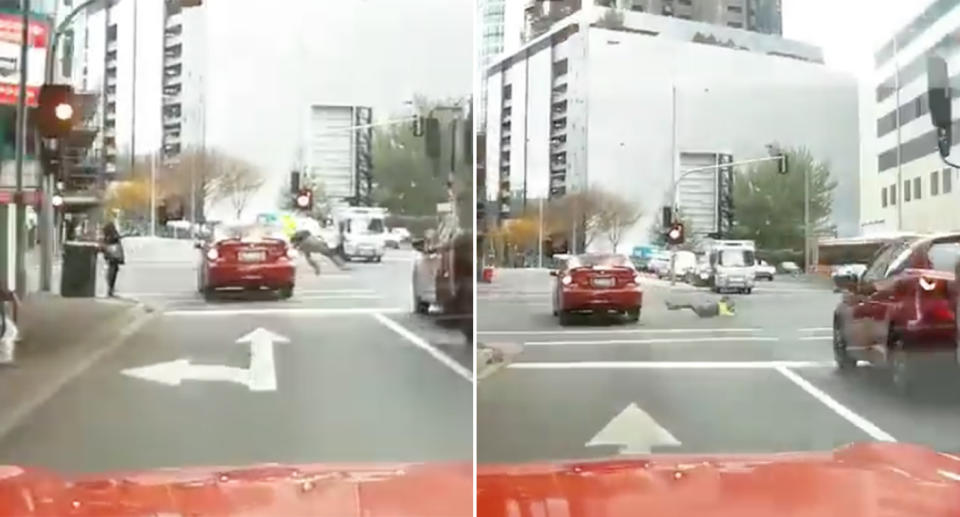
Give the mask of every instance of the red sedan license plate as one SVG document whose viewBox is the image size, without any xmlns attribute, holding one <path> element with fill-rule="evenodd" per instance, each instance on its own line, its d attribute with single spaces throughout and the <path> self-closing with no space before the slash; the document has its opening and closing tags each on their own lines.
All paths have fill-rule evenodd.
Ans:
<svg viewBox="0 0 960 517">
<path fill-rule="evenodd" d="M 265 258 L 265 253 L 262 251 L 241 251 L 238 256 L 240 262 L 262 262 Z"/>
<path fill-rule="evenodd" d="M 596 287 L 601 287 L 606 288 L 614 286 L 614 278 L 594 278 L 592 281 L 592 285 Z"/>
</svg>

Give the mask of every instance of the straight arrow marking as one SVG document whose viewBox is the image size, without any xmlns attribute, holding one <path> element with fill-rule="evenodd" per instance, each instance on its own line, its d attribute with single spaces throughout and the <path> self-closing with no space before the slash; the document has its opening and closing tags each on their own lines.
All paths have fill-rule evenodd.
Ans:
<svg viewBox="0 0 960 517">
<path fill-rule="evenodd" d="M 592 438 L 584 445 L 588 447 L 613 445 L 619 447 L 619 454 L 649 454 L 654 446 L 678 446 L 683 445 L 674 436 L 634 403 L 630 404 L 614 417 Z"/>
</svg>

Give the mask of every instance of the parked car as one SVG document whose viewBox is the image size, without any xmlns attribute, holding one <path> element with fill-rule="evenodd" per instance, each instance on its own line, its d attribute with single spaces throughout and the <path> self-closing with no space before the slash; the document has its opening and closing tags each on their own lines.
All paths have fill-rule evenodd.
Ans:
<svg viewBox="0 0 960 517">
<path fill-rule="evenodd" d="M 852 272 L 837 279 L 845 292 L 833 315 L 833 352 L 838 369 L 842 372 L 851 371 L 861 360 L 888 371 L 891 383 L 902 393 L 909 393 L 922 381 L 938 370 L 948 371 L 955 376 L 957 372 L 957 285 L 956 272 L 960 257 L 960 232 L 946 236 L 904 238 L 890 243 L 879 252 L 860 276 Z"/>
<path fill-rule="evenodd" d="M 659 278 L 663 278 L 669 275 L 670 264 L 671 260 L 669 252 L 658 252 L 651 257 L 648 263 L 649 271 L 655 274 Z"/>
<path fill-rule="evenodd" d="M 551 270 L 550 275 L 555 277 L 552 300 L 553 314 L 559 318 L 561 325 L 569 324 L 574 314 L 622 314 L 631 322 L 639 321 L 643 297 L 640 285 L 641 280 L 638 272 L 627 257 L 620 255 L 589 253 L 569 257 L 555 270 Z"/>
<path fill-rule="evenodd" d="M 250 291 L 271 290 L 278 292 L 281 298 L 291 298 L 295 285 L 295 261 L 297 254 L 279 226 L 256 224 L 243 224 L 216 225 L 208 239 L 196 242 L 195 246 L 200 252 L 197 287 L 199 292 L 207 299 L 213 298 L 218 291 L 229 289 Z"/>
<path fill-rule="evenodd" d="M 431 306 L 436 306 L 444 319 L 454 322 L 468 340 L 472 340 L 473 318 L 473 238 L 470 232 L 458 231 L 436 242 L 432 238 L 412 240 L 412 246 L 420 253 L 414 263 L 412 282 L 414 311 L 420 314 L 428 314 Z"/>
<path fill-rule="evenodd" d="M 773 281 L 776 274 L 776 267 L 763 260 L 758 260 L 754 269 L 754 276 L 756 280 L 765 279 L 769 281 Z"/>
<path fill-rule="evenodd" d="M 795 276 L 801 274 L 801 268 L 795 262 L 789 261 L 780 263 L 780 271 L 786 274 L 794 275 Z"/>
</svg>

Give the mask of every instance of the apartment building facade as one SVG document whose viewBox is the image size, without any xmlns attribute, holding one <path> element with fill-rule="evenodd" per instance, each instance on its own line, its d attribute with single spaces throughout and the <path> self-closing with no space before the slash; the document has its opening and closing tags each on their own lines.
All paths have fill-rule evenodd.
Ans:
<svg viewBox="0 0 960 517">
<path fill-rule="evenodd" d="M 809 45 L 734 28 L 629 12 L 624 21 L 630 30 L 611 30 L 596 25 L 596 14 L 576 16 L 490 66 L 486 72 L 488 99 L 486 133 L 486 196 L 501 219 L 519 215 L 532 200 L 556 197 L 593 187 L 613 191 L 639 202 L 646 214 L 624 238 L 623 246 L 645 243 L 685 157 L 728 154 L 739 160 L 766 156 L 766 144 L 807 147 L 816 158 L 830 162 L 839 185 L 835 193 L 834 216 L 840 235 L 856 234 L 859 208 L 848 200 L 858 198 L 856 172 L 859 167 L 857 83 L 854 78 L 823 66 L 821 50 Z"/>
<path fill-rule="evenodd" d="M 875 54 L 874 93 L 871 134 L 865 135 L 864 146 L 865 163 L 861 175 L 862 230 L 865 234 L 898 231 L 936 232 L 960 230 L 960 212 L 955 210 L 960 188 L 957 170 L 945 164 L 938 155 L 935 131 L 930 120 L 927 96 L 926 61 L 928 53 L 937 53 L 946 58 L 952 73 L 951 82 L 955 88 L 960 86 L 960 46 L 955 34 L 960 27 L 960 0 L 935 0 L 894 34 Z M 960 126 L 954 128 L 953 147 L 955 155 L 960 134 Z"/>
</svg>

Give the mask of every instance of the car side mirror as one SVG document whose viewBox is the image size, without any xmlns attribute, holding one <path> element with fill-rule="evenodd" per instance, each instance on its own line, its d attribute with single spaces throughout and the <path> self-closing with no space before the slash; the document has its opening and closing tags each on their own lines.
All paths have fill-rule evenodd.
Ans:
<svg viewBox="0 0 960 517">
<path fill-rule="evenodd" d="M 556 270 L 550 270 L 549 272 L 550 276 L 555 277 L 559 276 L 558 275 L 558 271 Z"/>
<path fill-rule="evenodd" d="M 422 253 L 423 252 L 425 251 L 425 240 L 421 238 L 417 238 L 419 239 L 414 239 L 411 243 L 413 249 Z"/>
<path fill-rule="evenodd" d="M 202 242 L 198 241 L 195 241 L 194 244 L 194 248 L 199 250 L 203 248 L 203 246 Z"/>
</svg>

